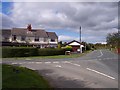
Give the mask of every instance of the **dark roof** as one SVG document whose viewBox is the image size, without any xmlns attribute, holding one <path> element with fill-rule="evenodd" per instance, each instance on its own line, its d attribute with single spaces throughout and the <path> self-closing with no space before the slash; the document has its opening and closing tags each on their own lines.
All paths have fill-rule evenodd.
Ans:
<svg viewBox="0 0 120 90">
<path fill-rule="evenodd" d="M 44 37 L 48 37 L 48 36 L 45 30 L 39 29 L 33 29 L 30 31 L 24 28 L 13 28 L 12 31 L 12 35 L 26 36 L 35 36 Z"/>
<path fill-rule="evenodd" d="M 75 40 L 72 41 L 67 43 L 66 45 L 67 45 L 73 42 L 76 42 L 80 44 L 80 42 Z"/>
<path fill-rule="evenodd" d="M 47 32 L 48 37 L 51 39 L 57 39 L 58 37 L 55 32 Z"/>
<path fill-rule="evenodd" d="M 12 35 L 23 36 L 31 36 L 35 37 L 35 36 L 47 38 L 49 37 L 51 39 L 58 39 L 58 37 L 55 32 L 46 32 L 45 30 L 41 29 L 33 29 L 30 31 L 26 29 L 28 28 L 12 28 L 12 30 L 10 29 L 2 29 L 2 36 L 3 34 L 5 38 L 5 35 L 7 37 Z"/>
<path fill-rule="evenodd" d="M 2 32 L 2 36 L 6 37 L 10 37 L 11 35 L 11 30 L 9 29 L 2 29 L 1 34 Z"/>
<path fill-rule="evenodd" d="M 27 29 L 23 28 L 13 28 L 11 32 L 12 34 L 12 35 L 25 36 L 27 32 L 26 33 Z"/>
<path fill-rule="evenodd" d="M 37 30 L 35 34 L 35 36 L 44 37 L 46 37 L 47 39 L 48 36 L 45 30 Z"/>
</svg>

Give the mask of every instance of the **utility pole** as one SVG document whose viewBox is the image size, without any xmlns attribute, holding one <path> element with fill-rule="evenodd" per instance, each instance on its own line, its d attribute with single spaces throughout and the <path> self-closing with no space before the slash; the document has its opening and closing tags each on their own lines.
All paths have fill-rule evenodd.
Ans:
<svg viewBox="0 0 120 90">
<path fill-rule="evenodd" d="M 82 53 L 81 42 L 81 25 L 80 28 L 80 53 Z"/>
<path fill-rule="evenodd" d="M 81 42 L 81 25 L 80 27 L 80 44 Z"/>
</svg>

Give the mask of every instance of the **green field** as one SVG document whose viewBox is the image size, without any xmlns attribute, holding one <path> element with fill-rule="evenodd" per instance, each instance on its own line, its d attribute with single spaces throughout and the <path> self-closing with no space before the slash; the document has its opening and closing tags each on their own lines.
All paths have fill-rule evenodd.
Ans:
<svg viewBox="0 0 120 90">
<path fill-rule="evenodd" d="M 50 86 L 48 82 L 41 76 L 36 72 L 32 70 L 22 67 L 13 66 L 9 65 L 2 65 L 2 77 L 3 75 L 2 80 L 2 87 L 3 89 L 1 90 L 6 90 L 6 88 L 17 88 L 15 89 L 20 88 L 40 88 L 37 90 L 44 90 L 46 88 L 50 88 Z"/>
</svg>

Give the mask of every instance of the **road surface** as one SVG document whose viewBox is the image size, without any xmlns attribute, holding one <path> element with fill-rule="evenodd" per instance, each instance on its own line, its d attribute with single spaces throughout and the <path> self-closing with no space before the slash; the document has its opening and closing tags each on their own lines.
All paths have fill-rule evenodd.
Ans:
<svg viewBox="0 0 120 90">
<path fill-rule="evenodd" d="M 29 58 L 29 57 L 24 60 L 20 59 L 18 60 L 12 59 L 14 58 L 8 59 L 4 58 L 2 62 L 3 63 L 11 64 L 16 65 L 20 65 L 20 66 L 29 68 L 33 70 L 36 70 L 48 80 L 53 87 L 58 88 L 118 88 L 118 55 L 113 53 L 108 50 L 96 50 L 82 57 L 76 58 L 58 59 L 46 59 L 42 60 L 38 58 Z"/>
</svg>

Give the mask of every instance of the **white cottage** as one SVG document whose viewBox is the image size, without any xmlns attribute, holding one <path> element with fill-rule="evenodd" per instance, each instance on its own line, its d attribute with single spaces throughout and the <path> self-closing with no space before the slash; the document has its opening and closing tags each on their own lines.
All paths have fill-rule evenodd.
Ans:
<svg viewBox="0 0 120 90">
<path fill-rule="evenodd" d="M 48 47 L 57 47 L 58 41 L 58 37 L 55 32 L 47 32 L 43 29 L 32 29 L 30 25 L 26 28 L 18 28 L 6 29 L 2 29 L 2 43 L 3 47 L 5 45 L 9 46 L 10 45 L 24 45 L 22 44 L 27 45 L 36 46 L 41 48 Z"/>
</svg>

